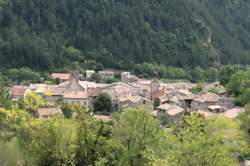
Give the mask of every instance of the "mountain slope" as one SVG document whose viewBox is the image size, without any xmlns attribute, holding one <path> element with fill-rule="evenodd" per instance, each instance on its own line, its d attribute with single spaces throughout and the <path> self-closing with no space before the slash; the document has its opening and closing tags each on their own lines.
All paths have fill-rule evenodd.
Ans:
<svg viewBox="0 0 250 166">
<path fill-rule="evenodd" d="M 77 61 L 81 64 L 87 59 L 91 59 L 101 63 L 106 67 L 123 68 L 127 68 L 136 63 L 148 62 L 183 67 L 201 66 L 206 67 L 217 63 L 228 64 L 235 63 L 250 64 L 250 20 L 250 2 L 243 0 L 138 0 L 25 0 L 2 0 L 0 14 L 0 65 L 6 67 L 13 67 L 26 66 L 39 69 L 58 68 L 70 65 L 73 61 Z"/>
</svg>

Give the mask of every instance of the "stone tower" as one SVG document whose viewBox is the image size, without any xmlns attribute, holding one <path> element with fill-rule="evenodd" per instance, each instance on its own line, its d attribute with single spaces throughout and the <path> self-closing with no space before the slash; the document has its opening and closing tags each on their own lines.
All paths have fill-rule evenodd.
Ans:
<svg viewBox="0 0 250 166">
<path fill-rule="evenodd" d="M 157 78 L 157 72 L 154 72 L 154 78 L 151 83 L 151 94 L 155 92 L 159 91 L 160 86 L 158 81 Z"/>
<path fill-rule="evenodd" d="M 83 88 L 79 83 L 79 73 L 77 71 L 73 71 L 72 73 L 71 71 L 69 83 L 67 86 L 67 90 L 70 91 L 81 91 L 85 90 Z"/>
</svg>

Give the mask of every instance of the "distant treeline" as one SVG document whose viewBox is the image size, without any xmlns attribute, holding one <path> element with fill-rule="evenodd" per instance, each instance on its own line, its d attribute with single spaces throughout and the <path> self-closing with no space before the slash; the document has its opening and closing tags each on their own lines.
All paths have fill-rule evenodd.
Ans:
<svg viewBox="0 0 250 166">
<path fill-rule="evenodd" d="M 233 65 L 223 66 L 211 67 L 204 69 L 200 67 L 190 68 L 181 68 L 162 65 L 153 64 L 147 63 L 143 63 L 141 64 L 137 64 L 132 67 L 129 71 L 134 74 L 140 77 L 140 78 L 151 79 L 155 77 L 155 73 L 157 73 L 157 79 L 162 80 L 186 80 L 197 83 L 206 82 L 212 82 L 219 81 L 223 85 L 228 84 L 233 74 L 239 71 L 245 71 L 249 69 L 249 66 L 245 66 Z M 40 71 L 31 69 L 26 67 L 19 68 L 5 69 L 0 69 L 0 81 L 4 78 L 11 84 L 18 84 L 41 83 L 56 84 L 58 80 L 55 80 L 50 76 L 51 72 L 67 72 L 69 73 L 74 70 L 79 71 L 82 80 L 85 79 L 85 70 L 93 69 L 97 71 L 104 69 L 102 65 L 95 63 L 92 61 L 87 61 L 90 62 L 83 65 L 83 66 L 76 63 L 68 68 L 63 68 L 58 70 L 45 72 Z M 101 77 L 97 74 L 93 75 L 93 77 L 88 81 L 93 81 L 98 82 L 103 81 L 106 83 L 111 83 L 120 80 L 120 74 L 123 70 L 115 70 L 115 78 L 107 78 L 101 81 Z"/>
<path fill-rule="evenodd" d="M 136 64 L 147 63 L 153 63 L 184 68 L 188 67 L 199 66 L 205 68 L 213 66 L 217 64 L 250 64 L 250 27 L 249 17 L 250 15 L 250 2 L 243 0 L 208 0 L 210 1 L 198 0 L 187 1 L 179 0 L 71 0 L 31 0 L 27 1 L 13 0 L 0 0 L 0 66 L 7 68 L 29 67 L 38 70 L 43 70 L 65 68 L 76 65 L 82 65 L 90 63 L 96 63 L 100 67 L 122 69 L 128 69 L 132 67 Z"/>
</svg>

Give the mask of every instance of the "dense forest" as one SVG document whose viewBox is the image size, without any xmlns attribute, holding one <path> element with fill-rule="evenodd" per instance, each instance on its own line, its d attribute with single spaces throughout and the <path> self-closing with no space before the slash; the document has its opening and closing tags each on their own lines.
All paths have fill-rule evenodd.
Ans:
<svg viewBox="0 0 250 166">
<path fill-rule="evenodd" d="M 6 68 L 18 68 L 24 66 L 39 70 L 52 70 L 69 66 L 74 62 L 84 66 L 87 63 L 102 65 L 107 68 L 116 68 L 125 69 L 142 62 L 187 68 L 195 66 L 200 66 L 205 68 L 219 64 L 250 64 L 250 53 L 250 24 L 249 20 L 250 14 L 250 2 L 243 0 L 164 0 L 71 0 L 0 0 L 0 66 Z"/>
</svg>

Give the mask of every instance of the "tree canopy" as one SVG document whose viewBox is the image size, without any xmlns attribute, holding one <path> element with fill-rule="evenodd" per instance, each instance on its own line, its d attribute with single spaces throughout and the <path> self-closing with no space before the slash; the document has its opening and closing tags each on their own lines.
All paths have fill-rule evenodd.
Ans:
<svg viewBox="0 0 250 166">
<path fill-rule="evenodd" d="M 244 64 L 250 64 L 249 52 L 250 48 L 249 22 L 248 18 L 250 14 L 250 5 L 248 1 L 242 0 L 212 0 L 208 1 L 194 0 L 190 1 L 172 0 L 138 0 L 135 2 L 131 0 L 108 0 L 104 1 L 96 0 L 33 0 L 29 1 L 9 0 L 2 0 L 0 6 L 0 65 L 4 67 L 14 67 L 19 68 L 24 66 L 41 70 L 87 66 L 92 69 L 100 69 L 104 67 L 121 68 L 129 68 L 136 64 L 140 64 L 144 62 L 183 67 L 197 66 L 206 67 L 220 63 L 225 64 L 239 63 Z"/>
</svg>

